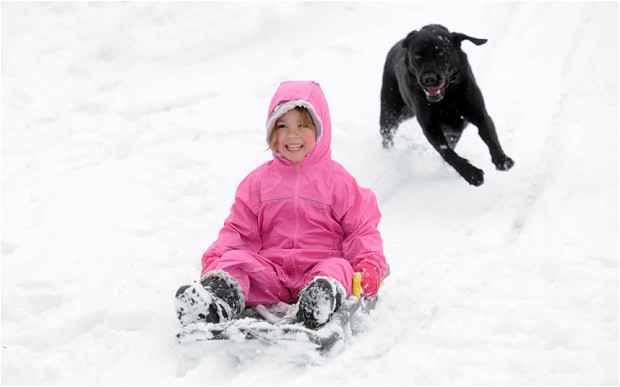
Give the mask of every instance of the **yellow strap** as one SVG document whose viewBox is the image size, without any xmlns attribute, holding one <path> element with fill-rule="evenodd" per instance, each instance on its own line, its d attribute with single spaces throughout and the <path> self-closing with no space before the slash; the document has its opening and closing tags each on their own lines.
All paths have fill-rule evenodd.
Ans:
<svg viewBox="0 0 620 387">
<path fill-rule="evenodd" d="M 352 287 L 352 295 L 358 297 L 362 296 L 361 295 L 361 286 L 362 274 L 360 273 L 354 273 Z"/>
</svg>

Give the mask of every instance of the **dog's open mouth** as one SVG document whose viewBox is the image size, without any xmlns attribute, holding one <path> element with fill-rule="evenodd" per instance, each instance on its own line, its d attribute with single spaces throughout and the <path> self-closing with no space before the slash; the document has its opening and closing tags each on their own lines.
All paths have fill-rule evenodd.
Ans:
<svg viewBox="0 0 620 387">
<path fill-rule="evenodd" d="M 427 98 L 428 101 L 435 102 L 439 101 L 443 98 L 446 87 L 446 81 L 442 81 L 439 86 L 435 87 L 427 87 L 423 88 Z"/>
</svg>

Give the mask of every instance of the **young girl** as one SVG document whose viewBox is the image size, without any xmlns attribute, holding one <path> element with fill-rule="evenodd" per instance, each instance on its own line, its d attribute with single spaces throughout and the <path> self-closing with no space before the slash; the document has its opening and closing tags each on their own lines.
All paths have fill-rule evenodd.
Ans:
<svg viewBox="0 0 620 387">
<path fill-rule="evenodd" d="M 354 178 L 339 164 L 331 159 L 331 122 L 327 102 L 319 84 L 311 81 L 288 81 L 280 84 L 270 103 L 266 127 L 268 144 L 273 153 L 273 158 L 250 173 L 239 185 L 233 206 L 217 239 L 202 256 L 201 282 L 181 287 L 176 294 L 177 315 L 183 325 L 199 321 L 217 323 L 235 318 L 248 306 L 276 304 L 280 302 L 296 305 L 296 320 L 313 329 L 323 326 L 351 292 L 354 272 L 362 273 L 362 297 L 374 297 L 388 269 L 377 227 L 381 216 L 373 192 L 359 186 Z"/>
</svg>

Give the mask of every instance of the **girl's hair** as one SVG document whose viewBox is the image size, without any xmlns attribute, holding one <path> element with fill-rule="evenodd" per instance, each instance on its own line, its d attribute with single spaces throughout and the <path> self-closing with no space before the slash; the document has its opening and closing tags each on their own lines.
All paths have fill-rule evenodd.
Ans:
<svg viewBox="0 0 620 387">
<path fill-rule="evenodd" d="M 296 110 L 301 113 L 301 118 L 302 126 L 309 127 L 313 129 L 316 136 L 317 129 L 315 124 L 309 111 L 304 107 L 297 106 L 292 110 Z M 274 126 L 271 130 L 269 138 L 269 148 L 274 152 L 276 151 L 277 135 L 277 129 L 276 131 L 275 126 L 277 123 L 277 119 Z"/>
</svg>

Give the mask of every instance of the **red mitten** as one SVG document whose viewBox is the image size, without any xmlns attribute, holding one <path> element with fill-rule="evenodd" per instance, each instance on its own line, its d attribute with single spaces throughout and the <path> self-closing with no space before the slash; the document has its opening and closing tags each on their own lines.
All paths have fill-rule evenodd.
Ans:
<svg viewBox="0 0 620 387">
<path fill-rule="evenodd" d="M 380 279 L 378 271 L 375 266 L 368 262 L 361 262 L 354 267 L 354 271 L 357 272 L 362 273 L 361 288 L 362 292 L 362 296 L 366 298 L 373 297 L 377 294 L 380 284 Z"/>
</svg>

